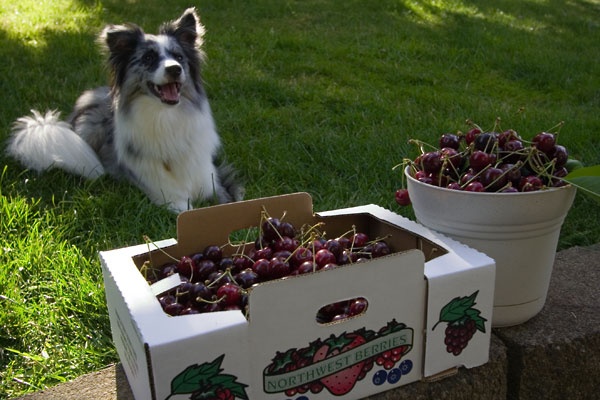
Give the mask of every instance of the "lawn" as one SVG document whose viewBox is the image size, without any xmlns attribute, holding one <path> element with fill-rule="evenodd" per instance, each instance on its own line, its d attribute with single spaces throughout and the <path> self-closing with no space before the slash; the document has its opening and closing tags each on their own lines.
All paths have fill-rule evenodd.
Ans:
<svg viewBox="0 0 600 400">
<path fill-rule="evenodd" d="M 559 140 L 575 158 L 587 165 L 600 163 L 600 0 L 497 0 L 380 0 L 354 1 L 204 0 L 196 5 L 206 27 L 204 80 L 228 159 L 239 169 L 250 198 L 302 191 L 311 192 L 316 211 L 374 203 L 412 218 L 412 210 L 396 206 L 393 194 L 401 181 L 399 172 L 391 169 L 405 157 L 417 155 L 417 149 L 407 143 L 410 137 L 435 142 L 441 133 L 468 129 L 465 120 L 470 118 L 489 130 L 500 116 L 503 129 L 513 128 L 526 138 L 564 121 Z M 39 176 L 1 154 L 0 164 L 0 399 L 6 399 L 65 381 L 115 362 L 97 251 L 141 243 L 145 234 L 155 240 L 175 236 L 175 215 L 150 203 L 137 189 L 105 177 L 91 183 L 56 170 Z M 93 40 L 105 23 L 135 22 L 152 33 L 164 19 L 176 18 L 191 3 L 182 1 L 52 0 L 3 0 L 0 6 L 0 88 L 3 95 L 0 111 L 0 142 L 7 138 L 13 121 L 33 109 L 58 109 L 66 116 L 81 91 L 107 82 L 101 53 Z M 579 193 L 563 227 L 559 248 L 600 243 L 600 206 L 591 198 Z"/>
</svg>

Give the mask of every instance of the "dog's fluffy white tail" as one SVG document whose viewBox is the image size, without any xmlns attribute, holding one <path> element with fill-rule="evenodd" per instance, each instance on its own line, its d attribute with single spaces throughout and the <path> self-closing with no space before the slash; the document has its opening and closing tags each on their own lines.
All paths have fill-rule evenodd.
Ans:
<svg viewBox="0 0 600 400">
<path fill-rule="evenodd" d="M 66 171 L 92 179 L 96 178 L 104 174 L 104 168 L 92 148 L 78 135 L 72 130 L 69 124 L 59 119 L 59 112 L 49 111 L 44 115 L 37 111 L 32 110 L 33 115 L 20 118 L 14 124 L 11 137 L 6 152 L 29 168 L 41 172 L 51 168 L 60 168 Z"/>
</svg>

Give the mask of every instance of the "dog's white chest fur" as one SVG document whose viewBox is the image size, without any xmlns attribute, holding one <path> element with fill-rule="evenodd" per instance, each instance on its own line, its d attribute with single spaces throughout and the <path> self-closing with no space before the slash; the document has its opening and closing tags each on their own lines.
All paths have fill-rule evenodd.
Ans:
<svg viewBox="0 0 600 400">
<path fill-rule="evenodd" d="M 216 131 L 209 104 L 205 101 L 200 110 L 183 97 L 178 105 L 166 105 L 151 97 L 141 96 L 129 104 L 126 113 L 115 109 L 115 146 L 119 161 L 131 169 L 150 198 L 159 203 L 167 203 L 172 210 L 179 211 L 187 210 L 192 200 L 208 198 L 214 193 L 206 193 L 206 188 L 215 187 L 216 171 L 213 161 L 213 157 L 220 145 L 219 137 Z"/>
</svg>

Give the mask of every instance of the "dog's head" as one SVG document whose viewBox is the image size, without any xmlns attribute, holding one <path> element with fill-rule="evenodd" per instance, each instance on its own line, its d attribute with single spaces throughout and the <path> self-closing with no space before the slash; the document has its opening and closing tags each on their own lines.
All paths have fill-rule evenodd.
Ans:
<svg viewBox="0 0 600 400">
<path fill-rule="evenodd" d="M 139 26 L 132 24 L 106 26 L 99 38 L 108 53 L 108 62 L 111 73 L 111 84 L 113 92 L 129 98 L 146 95 L 152 96 L 166 104 L 174 105 L 179 103 L 181 96 L 188 96 L 191 100 L 195 97 L 192 91 L 196 93 L 203 91 L 200 76 L 200 66 L 204 55 L 200 49 L 204 30 L 194 9 L 190 8 L 185 11 L 179 19 L 162 25 L 158 35 L 146 34 Z"/>
</svg>

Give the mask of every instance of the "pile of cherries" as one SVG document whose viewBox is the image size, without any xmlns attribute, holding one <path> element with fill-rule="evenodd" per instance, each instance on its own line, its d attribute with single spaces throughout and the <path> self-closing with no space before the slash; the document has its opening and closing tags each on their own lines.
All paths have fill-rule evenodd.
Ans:
<svg viewBox="0 0 600 400">
<path fill-rule="evenodd" d="M 438 146 L 432 146 L 416 140 L 411 141 L 419 146 L 421 153 L 413 160 L 403 163 L 402 167 L 409 163 L 413 177 L 421 182 L 450 189 L 477 192 L 499 192 L 504 193 L 536 191 L 546 187 L 558 187 L 567 184 L 561 179 L 568 174 L 567 163 L 569 156 L 566 148 L 557 143 L 558 135 L 553 133 L 541 132 L 535 135 L 531 141 L 524 140 L 515 130 L 511 129 L 500 132 L 486 132 L 472 123 L 472 128 L 466 133 L 445 133 L 440 136 Z M 400 205 L 411 204 L 406 188 L 396 190 L 396 202 Z"/>
<path fill-rule="evenodd" d="M 178 273 L 182 283 L 175 288 L 158 296 L 158 300 L 166 313 L 173 316 L 211 312 L 225 310 L 246 310 L 249 288 L 262 282 L 334 268 L 348 264 L 361 262 L 390 254 L 392 250 L 383 239 L 372 240 L 364 233 L 354 229 L 339 237 L 327 240 L 318 230 L 322 223 L 298 232 L 293 225 L 280 219 L 267 216 L 262 213 L 259 236 L 254 242 L 232 245 L 236 251 L 231 255 L 223 254 L 222 247 L 217 245 L 209 245 L 202 251 L 173 261 L 161 266 L 153 278 L 146 278 L 152 283 Z M 334 321 L 361 313 L 367 308 L 363 298 L 359 298 L 330 305 L 322 309 L 317 316 L 318 322 L 325 323 Z"/>
</svg>

